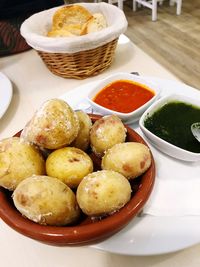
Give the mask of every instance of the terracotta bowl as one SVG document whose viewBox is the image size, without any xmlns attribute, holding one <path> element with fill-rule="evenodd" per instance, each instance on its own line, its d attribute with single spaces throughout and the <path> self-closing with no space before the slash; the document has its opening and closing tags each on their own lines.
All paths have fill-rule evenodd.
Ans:
<svg viewBox="0 0 200 267">
<path fill-rule="evenodd" d="M 152 163 L 149 169 L 141 176 L 133 180 L 132 185 L 132 196 L 130 201 L 122 208 L 117 212 L 112 215 L 98 219 L 93 219 L 84 215 L 82 217 L 78 224 L 71 226 L 64 226 L 60 227 L 54 226 L 46 226 L 35 223 L 24 217 L 16 210 L 11 197 L 12 193 L 7 190 L 0 187 L 0 216 L 5 223 L 15 230 L 24 235 L 33 239 L 49 244 L 58 246 L 65 245 L 71 245 L 90 244 L 104 239 L 112 235 L 120 230 L 132 220 L 142 209 L 148 199 L 153 187 L 155 178 L 155 166 L 153 156 L 152 158 Z M 127 126 L 127 141 L 136 141 L 147 145 L 143 139 L 133 130 Z M 99 169 L 100 162 L 92 153 L 91 155 L 96 169 Z M 97 120 L 101 116 L 95 115 L 90 115 L 93 122 Z"/>
</svg>

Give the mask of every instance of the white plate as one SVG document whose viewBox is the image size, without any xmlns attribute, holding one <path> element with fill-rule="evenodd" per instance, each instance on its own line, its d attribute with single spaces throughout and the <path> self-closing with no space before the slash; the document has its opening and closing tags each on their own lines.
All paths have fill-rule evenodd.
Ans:
<svg viewBox="0 0 200 267">
<path fill-rule="evenodd" d="M 144 215 L 141 217 L 137 217 L 121 231 L 106 240 L 91 246 L 91 247 L 105 251 L 125 255 L 154 255 L 168 253 L 177 251 L 191 246 L 200 242 L 200 216 L 164 217 L 156 217 L 148 215 Z M 192 176 L 199 177 L 200 167 L 198 164 L 194 166 L 187 165 L 179 161 L 173 159 L 152 148 L 155 160 L 159 165 L 159 176 L 165 177 L 169 173 L 174 176 L 183 176 L 189 179 Z M 178 93 L 195 98 L 200 99 L 200 91 L 186 85 L 178 82 L 160 79 L 152 77 L 142 77 L 151 82 L 157 83 L 161 89 L 161 97 L 173 93 Z M 60 97 L 65 100 L 75 109 L 85 109 L 90 113 L 90 107 L 86 100 L 86 96 L 90 91 L 94 84 L 94 82 L 81 86 Z M 136 123 L 131 125 L 132 128 L 142 135 L 138 123 Z"/>
<path fill-rule="evenodd" d="M 7 109 L 11 101 L 12 97 L 12 85 L 10 81 L 4 74 L 0 72 L 0 119 L 3 116 Z"/>
</svg>

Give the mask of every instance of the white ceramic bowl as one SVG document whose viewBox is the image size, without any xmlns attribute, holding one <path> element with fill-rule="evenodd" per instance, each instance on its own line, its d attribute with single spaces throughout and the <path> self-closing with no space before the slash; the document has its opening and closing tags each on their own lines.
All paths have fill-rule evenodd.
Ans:
<svg viewBox="0 0 200 267">
<path fill-rule="evenodd" d="M 120 72 L 121 73 L 116 73 L 109 76 L 100 81 L 96 84 L 94 86 L 91 90 L 88 96 L 88 100 L 93 109 L 102 115 L 115 114 L 119 117 L 120 117 L 123 122 L 127 123 L 131 123 L 137 121 L 143 113 L 159 96 L 161 90 L 158 86 L 147 81 L 140 77 L 140 76 L 128 73 Z M 155 94 L 151 99 L 139 108 L 134 111 L 129 113 L 125 113 L 114 111 L 110 109 L 104 107 L 94 102 L 93 99 L 99 91 L 100 91 L 107 85 L 118 80 L 127 80 L 139 83 L 140 84 L 150 88 Z"/>
<path fill-rule="evenodd" d="M 140 128 L 144 134 L 152 144 L 154 146 L 159 150 L 168 155 L 175 158 L 186 161 L 199 161 L 200 159 L 200 153 L 197 153 L 191 152 L 176 146 L 164 140 L 157 136 L 147 129 L 144 125 L 145 120 L 164 105 L 170 102 L 176 101 L 180 101 L 189 104 L 191 104 L 200 108 L 200 101 L 197 99 L 193 99 L 183 95 L 173 94 L 160 98 L 157 102 L 153 104 L 144 112 L 139 121 L 139 124 Z"/>
</svg>

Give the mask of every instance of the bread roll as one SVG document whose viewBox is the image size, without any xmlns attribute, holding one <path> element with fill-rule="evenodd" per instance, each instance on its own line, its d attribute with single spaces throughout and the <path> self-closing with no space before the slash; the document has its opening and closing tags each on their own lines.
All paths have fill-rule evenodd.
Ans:
<svg viewBox="0 0 200 267">
<path fill-rule="evenodd" d="M 107 23 L 105 18 L 103 14 L 101 13 L 94 13 L 92 18 L 88 21 L 87 26 L 87 30 L 86 28 L 87 33 L 96 32 L 101 30 L 107 27 Z"/>
<path fill-rule="evenodd" d="M 53 17 L 53 21 L 52 30 L 64 29 L 70 32 L 75 35 L 82 35 L 85 30 L 86 23 L 87 23 L 90 18 L 92 18 L 92 14 L 85 8 L 83 6 L 77 5 L 69 5 L 58 9 L 55 13 Z"/>
<path fill-rule="evenodd" d="M 54 13 L 52 23 L 52 28 L 47 34 L 48 37 L 65 37 L 72 36 L 70 37 L 84 35 L 88 33 L 99 31 L 107 27 L 107 23 L 105 18 L 103 14 L 101 13 L 96 13 L 92 14 L 85 8 L 83 6 L 74 4 L 75 5 L 68 5 L 60 8 Z"/>
<path fill-rule="evenodd" d="M 60 29 L 56 30 L 52 30 L 48 32 L 47 36 L 50 37 L 71 37 L 75 36 L 75 35 L 68 31 L 64 29 Z"/>
</svg>

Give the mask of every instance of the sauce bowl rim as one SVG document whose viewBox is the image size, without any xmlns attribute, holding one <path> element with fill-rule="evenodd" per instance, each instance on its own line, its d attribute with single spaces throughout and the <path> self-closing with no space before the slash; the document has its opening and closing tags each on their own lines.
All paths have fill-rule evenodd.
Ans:
<svg viewBox="0 0 200 267">
<path fill-rule="evenodd" d="M 154 114 L 154 113 L 166 104 L 175 101 L 179 102 L 183 102 L 183 100 L 186 104 L 190 104 L 196 106 L 200 108 L 200 104 L 199 106 L 198 103 L 197 99 L 194 99 L 185 95 L 174 93 L 176 94 L 170 94 L 161 98 L 150 106 L 142 115 L 139 121 L 139 126 L 142 131 L 144 134 L 152 144 L 154 146 L 164 153 L 167 154 L 172 157 L 183 160 L 188 161 L 196 161 L 200 160 L 200 152 L 198 153 L 186 150 L 182 148 L 172 144 L 159 137 L 147 129 L 144 124 L 145 119 L 150 115 Z M 169 154 L 160 147 L 161 144 L 165 146 L 165 148 L 169 148 L 172 150 Z M 173 152 L 180 153 L 180 155 L 178 156 L 173 155 Z"/>
</svg>

